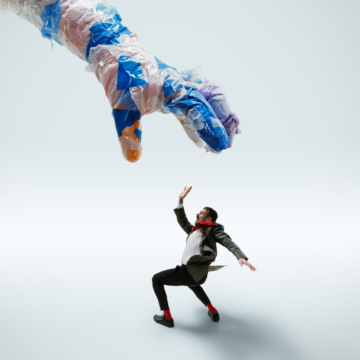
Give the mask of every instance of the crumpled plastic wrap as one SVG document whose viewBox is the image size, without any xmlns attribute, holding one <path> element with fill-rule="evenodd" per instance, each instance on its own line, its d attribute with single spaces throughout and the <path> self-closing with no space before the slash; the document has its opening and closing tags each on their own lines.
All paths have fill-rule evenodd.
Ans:
<svg viewBox="0 0 360 360">
<path fill-rule="evenodd" d="M 116 8 L 103 1 L 94 0 L 0 0 L 0 9 L 4 12 L 11 11 L 33 24 L 39 29 L 43 37 L 57 42 L 88 63 L 87 70 L 94 73 L 103 87 L 111 105 L 117 131 L 124 156 L 131 163 L 139 160 L 142 152 L 141 141 L 142 136 L 141 125 L 141 117 L 156 111 L 175 114 L 189 138 L 198 146 L 214 153 L 218 153 L 231 146 L 235 134 L 239 133 L 239 120 L 231 110 L 223 91 L 218 85 L 207 81 L 201 68 L 179 72 L 173 67 L 156 58 L 142 45 L 137 36 L 122 24 L 122 20 Z"/>
</svg>

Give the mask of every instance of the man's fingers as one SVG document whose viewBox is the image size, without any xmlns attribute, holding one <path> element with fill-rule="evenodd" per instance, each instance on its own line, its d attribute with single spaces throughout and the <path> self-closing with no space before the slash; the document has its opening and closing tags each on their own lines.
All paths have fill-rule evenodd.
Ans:
<svg viewBox="0 0 360 360">
<path fill-rule="evenodd" d="M 188 188 L 185 187 L 186 192 L 185 193 L 186 196 L 190 191 L 192 188 L 192 186 L 191 186 Z"/>
<path fill-rule="evenodd" d="M 250 268 L 251 271 L 254 271 L 256 269 L 249 263 L 245 264 Z"/>
<path fill-rule="evenodd" d="M 239 261 L 239 263 L 242 267 L 245 263 L 246 267 L 247 265 L 251 271 L 253 271 L 257 270 L 255 267 L 248 262 L 244 260 L 243 261 Z"/>
</svg>

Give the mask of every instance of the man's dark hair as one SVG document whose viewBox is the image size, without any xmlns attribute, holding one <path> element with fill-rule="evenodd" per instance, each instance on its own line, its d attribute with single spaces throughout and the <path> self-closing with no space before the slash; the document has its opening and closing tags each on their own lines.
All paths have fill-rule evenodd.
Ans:
<svg viewBox="0 0 360 360">
<path fill-rule="evenodd" d="M 216 221 L 218 217 L 218 215 L 216 211 L 210 207 L 204 207 L 205 210 L 207 210 L 207 217 L 211 217 L 212 221 L 212 222 L 216 222 Z"/>
</svg>

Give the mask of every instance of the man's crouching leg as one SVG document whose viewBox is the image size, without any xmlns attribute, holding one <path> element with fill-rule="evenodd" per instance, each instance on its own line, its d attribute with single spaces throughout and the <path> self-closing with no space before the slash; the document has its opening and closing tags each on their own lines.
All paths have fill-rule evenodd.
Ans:
<svg viewBox="0 0 360 360">
<path fill-rule="evenodd" d="M 197 297 L 208 309 L 208 315 L 211 317 L 212 321 L 217 322 L 221 319 L 218 312 L 213 306 L 210 301 L 210 300 L 204 290 L 200 285 L 196 285 L 198 286 L 189 286 L 189 287 L 194 293 Z"/>
<path fill-rule="evenodd" d="M 154 315 L 154 321 L 167 327 L 174 327 L 174 321 L 171 315 L 165 290 L 163 281 L 162 281 L 170 270 L 168 270 L 155 274 L 152 279 L 153 288 L 158 300 L 160 308 L 163 312 L 163 315 Z"/>
</svg>

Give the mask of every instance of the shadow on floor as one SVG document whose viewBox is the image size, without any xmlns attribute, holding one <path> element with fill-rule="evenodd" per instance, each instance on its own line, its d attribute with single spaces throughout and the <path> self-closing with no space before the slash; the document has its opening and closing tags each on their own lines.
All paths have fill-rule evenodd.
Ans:
<svg viewBox="0 0 360 360">
<path fill-rule="evenodd" d="M 245 318 L 241 318 L 222 312 L 220 312 L 220 323 L 213 323 L 209 316 L 206 320 L 203 317 L 199 324 L 190 326 L 181 321 L 177 321 L 174 330 L 183 332 L 192 333 L 206 346 L 213 352 L 214 356 L 210 358 L 235 359 L 260 360 L 302 360 L 304 357 L 299 350 L 294 348 L 289 342 L 288 337 L 279 330 L 276 324 L 270 324 L 258 319 Z M 203 309 L 201 311 L 203 315 Z"/>
</svg>

